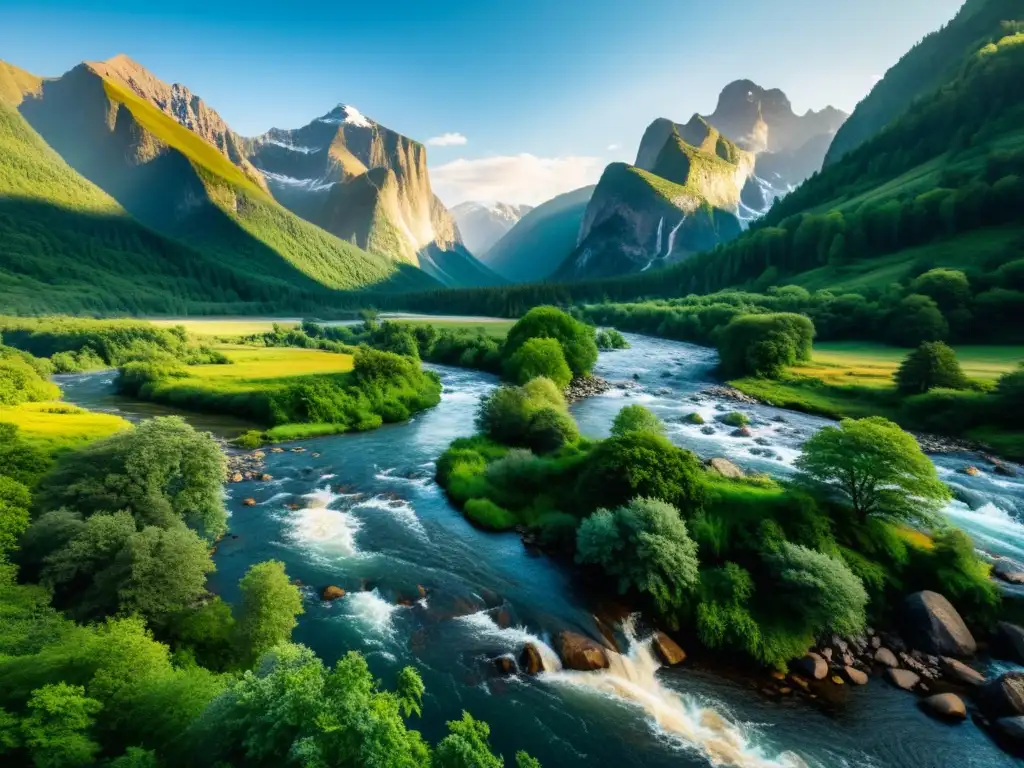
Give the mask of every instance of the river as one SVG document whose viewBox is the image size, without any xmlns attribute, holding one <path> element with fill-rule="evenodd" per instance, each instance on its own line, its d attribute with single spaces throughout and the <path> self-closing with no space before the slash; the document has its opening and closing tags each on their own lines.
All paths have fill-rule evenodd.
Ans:
<svg viewBox="0 0 1024 768">
<path fill-rule="evenodd" d="M 853 766 L 935 768 L 952 766 L 976 768 L 1017 765 L 970 721 L 951 727 L 928 718 L 916 708 L 913 697 L 876 678 L 863 688 L 844 687 L 838 706 L 818 707 L 802 699 L 770 700 L 745 684 L 692 665 L 660 670 L 646 642 L 635 637 L 630 621 L 615 630 L 624 651 L 606 672 L 551 671 L 536 678 L 496 676 L 493 657 L 517 653 L 528 639 L 543 648 L 552 635 L 565 627 L 599 637 L 595 612 L 600 599 L 560 564 L 525 549 L 516 534 L 485 534 L 468 524 L 432 480 L 435 460 L 454 437 L 471 434 L 477 401 L 498 383 L 492 376 L 472 371 L 435 367 L 445 387 L 440 405 L 408 422 L 370 432 L 305 441 L 305 452 L 268 453 L 265 470 L 274 480 L 228 486 L 231 532 L 218 549 L 211 587 L 229 601 L 237 599 L 237 581 L 252 563 L 272 558 L 286 562 L 288 573 L 305 584 L 305 611 L 293 636 L 331 662 L 351 648 L 365 653 L 375 674 L 390 686 L 399 668 L 411 664 L 421 672 L 427 689 L 423 719 L 412 724 L 435 742 L 464 708 L 490 723 L 492 745 L 510 757 L 516 749 L 527 749 L 548 768 L 593 765 L 648 767 L 730 765 L 769 768 Z M 601 354 L 596 373 L 612 381 L 633 384 L 575 404 L 572 411 L 586 435 L 605 436 L 619 407 L 640 402 L 667 421 L 671 440 L 704 456 L 725 456 L 749 470 L 786 475 L 804 440 L 826 420 L 762 406 L 737 406 L 696 395 L 713 381 L 714 350 L 628 334 L 632 349 Z M 940 472 L 958 495 L 946 513 L 986 551 L 1024 558 L 1024 482 L 991 475 L 979 456 L 947 455 L 934 458 Z M 113 398 L 110 373 L 58 377 L 70 402 L 135 417 L 153 415 L 152 407 Z M 709 436 L 680 418 L 696 409 L 710 419 L 722 409 L 748 412 L 766 445 L 730 436 L 726 427 Z M 317 594 L 328 583 L 347 590 L 346 598 L 325 604 Z M 232 427 L 197 416 L 195 424 L 215 431 Z M 970 464 L 982 468 L 982 475 L 970 478 L 961 471 Z M 242 506 L 244 497 L 254 497 L 257 507 Z"/>
</svg>

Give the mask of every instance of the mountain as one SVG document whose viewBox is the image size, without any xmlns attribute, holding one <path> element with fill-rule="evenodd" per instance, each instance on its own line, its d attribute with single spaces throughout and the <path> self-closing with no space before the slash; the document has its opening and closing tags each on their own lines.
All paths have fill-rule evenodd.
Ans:
<svg viewBox="0 0 1024 768">
<path fill-rule="evenodd" d="M 1008 32 L 1001 22 L 1021 18 L 1020 0 L 968 0 L 954 18 L 943 28 L 927 36 L 896 63 L 857 106 L 849 119 L 837 133 L 828 151 L 824 165 L 831 165 L 875 135 L 903 113 L 916 100 L 930 93 L 954 77 L 966 57 L 986 44 L 994 42 Z"/>
<path fill-rule="evenodd" d="M 207 119 L 192 126 L 198 130 L 205 126 L 214 137 L 222 123 L 211 110 L 187 98 L 192 111 L 169 113 L 159 105 L 167 92 L 140 74 L 144 70 L 120 57 L 109 62 L 81 64 L 55 80 L 43 80 L 36 91 L 26 94 L 17 109 L 34 130 L 77 172 L 115 199 L 131 216 L 151 228 L 213 255 L 227 268 L 286 281 L 301 289 L 428 288 L 437 283 L 420 271 L 376 254 L 371 254 L 308 223 L 279 205 L 252 175 L 253 168 L 232 162 L 232 136 L 225 127 L 223 150 L 183 124 L 200 115 Z"/>
<path fill-rule="evenodd" d="M 514 205 L 498 202 L 489 203 L 470 201 L 456 206 L 450 211 L 469 250 L 486 262 L 484 255 L 534 207 L 527 205 Z"/>
<path fill-rule="evenodd" d="M 354 107 L 342 104 L 303 127 L 293 130 L 275 129 L 248 141 L 248 157 L 264 177 L 273 196 L 288 209 L 338 237 L 373 253 L 419 267 L 447 286 L 494 285 L 502 281 L 470 254 L 451 215 L 432 192 L 424 146 L 366 117 Z"/>
<path fill-rule="evenodd" d="M 589 186 L 557 196 L 529 211 L 489 250 L 480 257 L 488 266 L 504 278 L 514 283 L 535 282 L 548 278 L 575 248 L 584 214 L 595 188 Z"/>
<path fill-rule="evenodd" d="M 691 145 L 702 145 L 710 126 L 751 156 L 752 161 L 742 167 L 746 174 L 738 177 L 738 191 L 743 203 L 741 217 L 748 220 L 764 213 L 775 199 L 787 193 L 820 169 L 835 132 L 848 116 L 832 107 L 797 115 L 783 92 L 777 89 L 767 90 L 748 80 L 739 80 L 727 85 L 721 93 L 714 113 L 705 116 L 694 115 L 687 124 L 678 124 L 665 118 L 656 119 L 645 132 L 637 154 L 636 166 L 652 172 L 666 141 L 674 132 Z"/>
<path fill-rule="evenodd" d="M 662 159 L 676 171 L 688 164 L 690 169 L 683 184 L 677 183 L 625 163 L 613 163 L 606 168 L 588 204 L 581 225 L 577 246 L 555 272 L 554 278 L 562 281 L 614 276 L 647 271 L 653 266 L 662 267 L 740 235 L 740 222 L 733 213 L 714 206 L 702 192 L 704 183 L 711 190 L 727 187 L 729 182 L 720 182 L 721 174 L 734 174 L 728 164 L 699 151 L 676 149 L 676 135 L 666 143 L 671 160 Z"/>
</svg>

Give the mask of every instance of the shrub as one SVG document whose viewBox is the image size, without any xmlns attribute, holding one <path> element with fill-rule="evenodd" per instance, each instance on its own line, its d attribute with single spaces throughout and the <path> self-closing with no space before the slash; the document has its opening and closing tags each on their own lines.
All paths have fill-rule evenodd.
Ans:
<svg viewBox="0 0 1024 768">
<path fill-rule="evenodd" d="M 926 296 L 932 299 L 942 311 L 948 312 L 968 304 L 971 298 L 971 288 L 968 278 L 962 271 L 944 268 L 938 268 L 929 271 L 921 275 L 912 282 L 911 287 L 912 293 Z"/>
<path fill-rule="evenodd" d="M 503 356 L 508 361 L 528 340 L 536 338 L 551 338 L 557 340 L 562 348 L 565 359 L 574 376 L 581 376 L 589 373 L 597 359 L 598 350 L 594 338 L 594 329 L 555 307 L 544 306 L 531 309 L 510 329 L 505 341 Z"/>
<path fill-rule="evenodd" d="M 810 358 L 814 329 L 813 324 L 807 316 L 789 313 L 746 315 L 735 318 L 719 332 L 717 340 L 722 369 L 727 377 L 740 377 L 748 375 L 776 377 L 787 367 Z"/>
<path fill-rule="evenodd" d="M 27 402 L 36 402 L 60 398 L 60 391 L 57 386 L 46 380 L 47 371 L 45 367 L 35 362 L 29 355 L 7 347 L 0 347 L 0 406 L 9 406 Z"/>
<path fill-rule="evenodd" d="M 628 342 L 620 332 L 614 329 L 607 329 L 597 331 L 595 339 L 596 344 L 599 350 L 615 350 L 628 349 L 630 346 Z"/>
<path fill-rule="evenodd" d="M 553 381 L 544 377 L 536 377 L 527 382 L 523 387 L 524 392 L 531 403 L 538 407 L 549 406 L 561 410 L 566 410 L 566 404 L 563 392 Z"/>
<path fill-rule="evenodd" d="M 887 325 L 889 340 L 898 345 L 910 347 L 915 347 L 924 342 L 942 341 L 948 337 L 949 327 L 936 302 L 928 296 L 913 294 L 903 299 L 889 317 Z"/>
<path fill-rule="evenodd" d="M 540 516 L 535 525 L 540 543 L 545 547 L 558 549 L 572 553 L 575 549 L 579 520 L 572 515 L 557 511 L 551 511 Z"/>
<path fill-rule="evenodd" d="M 577 500 L 584 510 L 608 505 L 620 506 L 639 496 L 661 500 L 675 505 L 686 514 L 694 513 L 702 504 L 705 496 L 704 475 L 700 462 L 694 454 L 679 448 L 662 436 L 649 433 L 635 433 L 620 437 L 613 437 L 599 443 L 586 459 L 576 487 Z"/>
<path fill-rule="evenodd" d="M 240 447 L 247 450 L 253 450 L 258 448 L 264 444 L 265 434 L 259 430 L 248 430 L 236 438 L 234 442 Z"/>
<path fill-rule="evenodd" d="M 520 384 L 524 384 L 538 376 L 546 377 L 559 387 L 564 388 L 569 384 L 573 375 L 567 363 L 560 344 L 555 338 L 530 338 L 506 361 L 506 374 L 508 378 Z"/>
<path fill-rule="evenodd" d="M 525 391 L 521 387 L 502 386 L 480 400 L 476 417 L 476 427 L 489 438 L 497 442 L 513 446 L 522 446 L 527 444 L 527 431 L 532 408 L 531 403 Z"/>
<path fill-rule="evenodd" d="M 481 527 L 496 531 L 507 530 L 515 527 L 518 521 L 512 513 L 486 498 L 474 498 L 469 500 L 464 504 L 464 509 L 468 517 L 475 523 Z"/>
<path fill-rule="evenodd" d="M 907 356 L 896 373 L 895 378 L 898 390 L 905 394 L 923 394 L 934 388 L 957 389 L 967 389 L 968 382 L 956 358 L 955 352 L 942 342 L 925 342 Z"/>
<path fill-rule="evenodd" d="M 674 626 L 678 626 L 677 613 L 698 581 L 697 546 L 689 536 L 686 525 L 673 505 L 656 499 L 638 498 L 615 510 L 599 509 L 581 523 L 577 535 L 577 562 L 598 565 L 609 575 L 618 579 L 619 591 L 624 593 L 633 588 L 650 597 L 664 617 Z"/>
<path fill-rule="evenodd" d="M 533 450 L 539 453 L 548 453 L 559 449 L 566 445 L 576 442 L 579 438 L 579 432 L 574 420 L 566 411 L 557 409 L 548 405 L 532 412 L 527 428 L 526 443 Z"/>
<path fill-rule="evenodd" d="M 623 407 L 616 416 L 611 429 L 611 435 L 618 437 L 622 437 L 628 434 L 640 432 L 646 432 L 663 435 L 665 431 L 665 425 L 656 415 L 646 408 L 637 404 Z"/>
<path fill-rule="evenodd" d="M 705 420 L 701 414 L 697 412 L 693 412 L 686 416 L 684 420 L 689 424 L 698 425 L 703 425 L 706 423 Z"/>
</svg>

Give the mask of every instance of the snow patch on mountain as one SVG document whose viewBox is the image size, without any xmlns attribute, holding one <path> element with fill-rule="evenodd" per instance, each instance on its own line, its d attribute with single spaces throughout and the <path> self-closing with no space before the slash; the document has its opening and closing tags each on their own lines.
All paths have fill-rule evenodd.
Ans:
<svg viewBox="0 0 1024 768">
<path fill-rule="evenodd" d="M 329 189 L 334 186 L 336 182 L 319 179 L 300 179 L 266 171 L 261 171 L 270 184 L 276 184 L 297 189 L 302 189 L 315 192 Z"/>
</svg>

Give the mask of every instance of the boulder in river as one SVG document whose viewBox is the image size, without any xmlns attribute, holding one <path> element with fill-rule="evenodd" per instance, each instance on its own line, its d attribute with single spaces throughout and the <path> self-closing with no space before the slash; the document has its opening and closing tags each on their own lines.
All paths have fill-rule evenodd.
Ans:
<svg viewBox="0 0 1024 768">
<path fill-rule="evenodd" d="M 874 661 L 884 666 L 890 668 L 898 668 L 899 664 L 898 660 L 893 652 L 884 647 L 879 647 L 874 654 Z"/>
<path fill-rule="evenodd" d="M 1006 558 L 1001 558 L 994 563 L 992 570 L 992 575 L 1008 583 L 1020 585 L 1024 584 L 1024 566 Z"/>
<path fill-rule="evenodd" d="M 798 673 L 804 676 L 817 680 L 822 680 L 828 675 L 828 665 L 824 658 L 815 652 L 810 652 L 804 657 L 793 662 L 790 666 Z"/>
<path fill-rule="evenodd" d="M 944 596 L 932 591 L 921 591 L 908 596 L 904 602 L 903 611 L 904 634 L 913 647 L 932 654 L 959 657 L 972 656 L 977 650 L 977 644 L 960 615 Z"/>
<path fill-rule="evenodd" d="M 250 497 L 251 498 L 245 498 L 242 502 L 243 506 L 250 507 L 254 507 L 257 503 L 255 499 Z"/>
<path fill-rule="evenodd" d="M 524 647 L 520 655 L 519 662 L 521 668 L 529 675 L 536 675 L 547 670 L 546 669 L 543 658 L 537 648 L 533 643 L 527 643 Z"/>
<path fill-rule="evenodd" d="M 242 472 L 236 472 L 231 475 L 230 480 L 233 483 L 238 483 L 242 482 L 244 478 Z"/>
<path fill-rule="evenodd" d="M 606 650 L 601 645 L 587 637 L 571 631 L 562 631 L 558 637 L 558 649 L 563 665 L 567 668 L 580 671 L 591 671 L 609 668 L 609 660 Z"/>
<path fill-rule="evenodd" d="M 1017 750 L 1021 749 L 1024 745 L 1024 716 L 1009 717 L 999 718 L 995 723 L 995 730 L 998 736 Z"/>
<path fill-rule="evenodd" d="M 1018 671 L 1012 671 L 1003 674 L 982 686 L 978 695 L 978 703 L 981 710 L 986 716 L 992 719 L 1020 716 L 1024 715 L 1024 672 Z"/>
<path fill-rule="evenodd" d="M 992 650 L 994 655 L 1000 658 L 1024 664 L 1024 628 L 1008 622 L 998 622 L 992 641 Z"/>
<path fill-rule="evenodd" d="M 506 655 L 495 658 L 494 662 L 497 669 L 502 675 L 509 676 L 515 674 L 515 664 L 513 659 Z"/>
<path fill-rule="evenodd" d="M 659 631 L 653 635 L 652 644 L 657 654 L 666 665 L 671 666 L 680 664 L 686 660 L 686 653 L 678 644 L 664 633 Z"/>
<path fill-rule="evenodd" d="M 904 690 L 911 691 L 920 683 L 920 676 L 909 670 L 888 668 L 886 672 L 887 679 L 895 686 Z"/>
<path fill-rule="evenodd" d="M 947 680 L 957 684 L 974 687 L 984 685 L 985 679 L 983 675 L 967 665 L 958 660 L 947 657 L 941 657 L 940 664 L 943 672 Z"/>
<path fill-rule="evenodd" d="M 322 600 L 327 601 L 333 601 L 344 597 L 346 593 L 343 589 L 334 585 L 329 585 L 322 590 L 321 595 Z"/>
<path fill-rule="evenodd" d="M 924 711 L 931 715 L 941 719 L 959 721 L 965 720 L 967 716 L 966 706 L 960 697 L 952 693 L 944 693 L 930 696 L 921 701 L 921 706 Z"/>
<path fill-rule="evenodd" d="M 709 459 L 706 464 L 710 471 L 728 479 L 737 479 L 744 478 L 745 474 L 743 470 L 735 464 L 727 459 L 719 457 Z"/>
<path fill-rule="evenodd" d="M 869 680 L 868 675 L 864 672 L 851 666 L 845 666 L 843 672 L 846 678 L 851 684 L 858 685 L 866 685 Z"/>
<path fill-rule="evenodd" d="M 744 426 L 737 429 L 730 433 L 730 437 L 745 438 L 749 438 L 753 437 L 753 432 L 748 426 Z"/>
</svg>

